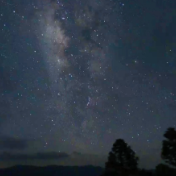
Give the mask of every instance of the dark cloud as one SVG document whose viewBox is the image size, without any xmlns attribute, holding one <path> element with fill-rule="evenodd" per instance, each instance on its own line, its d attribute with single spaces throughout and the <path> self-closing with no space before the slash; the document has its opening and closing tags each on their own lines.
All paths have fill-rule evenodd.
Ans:
<svg viewBox="0 0 176 176">
<path fill-rule="evenodd" d="M 68 158 L 69 156 L 68 154 L 63 152 L 64 153 L 60 152 L 46 152 L 44 153 L 40 152 L 42 153 L 28 154 L 23 154 L 17 153 L 19 154 L 14 154 L 7 152 L 3 152 L 5 153 L 1 153 L 0 156 L 1 160 L 50 160 L 59 159 Z"/>
<path fill-rule="evenodd" d="M 17 138 L 9 137 L 0 136 L 0 149 L 4 149 L 8 150 L 6 149 L 15 150 L 19 150 L 26 149 L 28 146 L 28 142 L 25 140 Z"/>
<path fill-rule="evenodd" d="M 81 156 L 82 154 L 82 153 L 75 151 L 71 154 L 77 156 Z"/>
</svg>

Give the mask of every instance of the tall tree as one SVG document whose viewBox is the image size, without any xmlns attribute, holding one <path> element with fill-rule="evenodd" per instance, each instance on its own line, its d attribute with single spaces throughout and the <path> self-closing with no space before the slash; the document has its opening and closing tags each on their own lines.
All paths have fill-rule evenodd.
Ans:
<svg viewBox="0 0 176 176">
<path fill-rule="evenodd" d="M 108 173 L 113 173 L 113 175 L 118 175 L 118 173 L 126 174 L 129 172 L 135 171 L 137 170 L 138 162 L 139 159 L 138 158 L 135 154 L 135 153 L 127 143 L 122 139 L 117 139 L 113 145 L 112 149 L 109 154 L 108 160 L 105 165 L 105 172 Z M 108 175 L 107 173 L 106 175 Z"/>
<path fill-rule="evenodd" d="M 176 167 L 176 132 L 174 128 L 168 128 L 166 132 L 164 134 L 164 138 L 165 136 L 166 140 L 163 140 L 162 149 L 161 157 L 165 160 L 165 162 L 171 165 Z"/>
</svg>

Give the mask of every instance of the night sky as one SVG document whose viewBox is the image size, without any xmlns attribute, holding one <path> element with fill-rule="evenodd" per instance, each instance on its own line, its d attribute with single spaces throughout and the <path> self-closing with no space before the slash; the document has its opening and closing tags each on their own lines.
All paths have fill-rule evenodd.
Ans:
<svg viewBox="0 0 176 176">
<path fill-rule="evenodd" d="M 163 0 L 79 0 L 0 0 L 0 124 L 0 166 L 5 167 L 17 164 L 31 164 L 45 165 L 49 164 L 78 165 L 90 164 L 103 166 L 114 141 L 119 138 L 123 138 L 132 148 L 140 158 L 140 167 L 153 168 L 161 161 L 160 156 L 164 131 L 169 127 L 175 127 L 176 123 L 176 2 Z"/>
</svg>

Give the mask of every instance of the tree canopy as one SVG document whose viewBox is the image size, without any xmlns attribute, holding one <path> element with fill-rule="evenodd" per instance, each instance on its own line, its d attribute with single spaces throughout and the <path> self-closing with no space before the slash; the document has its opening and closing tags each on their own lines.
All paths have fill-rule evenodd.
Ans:
<svg viewBox="0 0 176 176">
<path fill-rule="evenodd" d="M 105 170 L 106 172 L 117 173 L 124 173 L 129 171 L 133 171 L 137 170 L 138 162 L 139 159 L 129 145 L 127 145 L 123 139 L 117 139 L 113 145 L 112 149 L 109 153 L 109 155 L 108 160 L 105 165 Z"/>
<path fill-rule="evenodd" d="M 165 162 L 171 165 L 176 167 L 176 132 L 174 128 L 168 128 L 164 135 L 164 136 L 166 139 L 167 140 L 163 140 L 162 149 L 162 151 L 161 156 L 164 161 L 165 159 Z"/>
</svg>

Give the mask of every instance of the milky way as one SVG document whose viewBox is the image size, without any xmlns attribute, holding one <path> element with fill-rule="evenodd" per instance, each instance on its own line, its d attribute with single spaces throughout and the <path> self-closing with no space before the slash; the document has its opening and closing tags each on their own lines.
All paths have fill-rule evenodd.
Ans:
<svg viewBox="0 0 176 176">
<path fill-rule="evenodd" d="M 35 26 L 41 30 L 36 29 L 40 36 L 41 34 L 39 41 L 44 54 L 45 61 L 48 68 L 51 83 L 50 87 L 52 94 L 51 103 L 48 108 L 52 111 L 57 112 L 57 117 L 62 124 L 67 127 L 62 127 L 66 131 L 66 135 L 72 136 L 73 144 L 80 148 L 85 152 L 90 146 L 85 143 L 89 143 L 93 145 L 97 142 L 98 134 L 100 134 L 101 129 L 97 123 L 102 123 L 100 115 L 102 111 L 107 111 L 100 108 L 106 104 L 109 95 L 106 93 L 106 89 L 112 85 L 102 86 L 102 84 L 106 84 L 108 73 L 111 69 L 108 63 L 108 44 L 114 42 L 112 35 L 107 35 L 106 31 L 108 27 L 112 27 L 107 22 L 107 13 L 103 18 L 100 16 L 102 5 L 106 5 L 109 8 L 105 2 L 100 5 L 96 4 L 94 5 L 93 0 L 84 5 L 78 3 L 73 10 L 68 9 L 67 6 L 59 2 L 55 2 L 48 6 L 48 4 L 41 4 L 42 10 L 36 14 L 39 21 L 39 26 Z M 89 133 L 94 133 L 93 137 L 89 137 Z M 71 134 L 68 133 L 67 128 L 71 131 Z M 70 17 L 73 23 L 69 23 Z"/>
<path fill-rule="evenodd" d="M 167 127 L 175 124 L 175 93 L 175 55 L 175 23 L 170 19 L 175 19 L 174 2 L 164 2 L 159 5 L 154 2 L 130 2 L 111 0 L 66 0 L 50 0 L 25 2 L 18 0 L 10 3 L 1 0 L 2 7 L 0 17 L 1 32 L 0 75 L 2 79 L 0 83 L 0 117 L 0 135 L 5 143 L 9 144 L 18 141 L 20 145 L 15 148 L 9 147 L 8 152 L 23 148 L 26 153 L 45 152 L 65 152 L 64 156 L 71 153 L 71 159 L 64 163 L 77 164 L 91 164 L 95 161 L 97 165 L 103 165 L 114 141 L 118 138 L 122 138 L 134 149 L 141 159 L 139 164 L 144 167 L 153 167 L 160 159 L 160 151 L 162 140 L 162 136 Z M 0 149 L 3 151 L 0 143 Z"/>
</svg>

